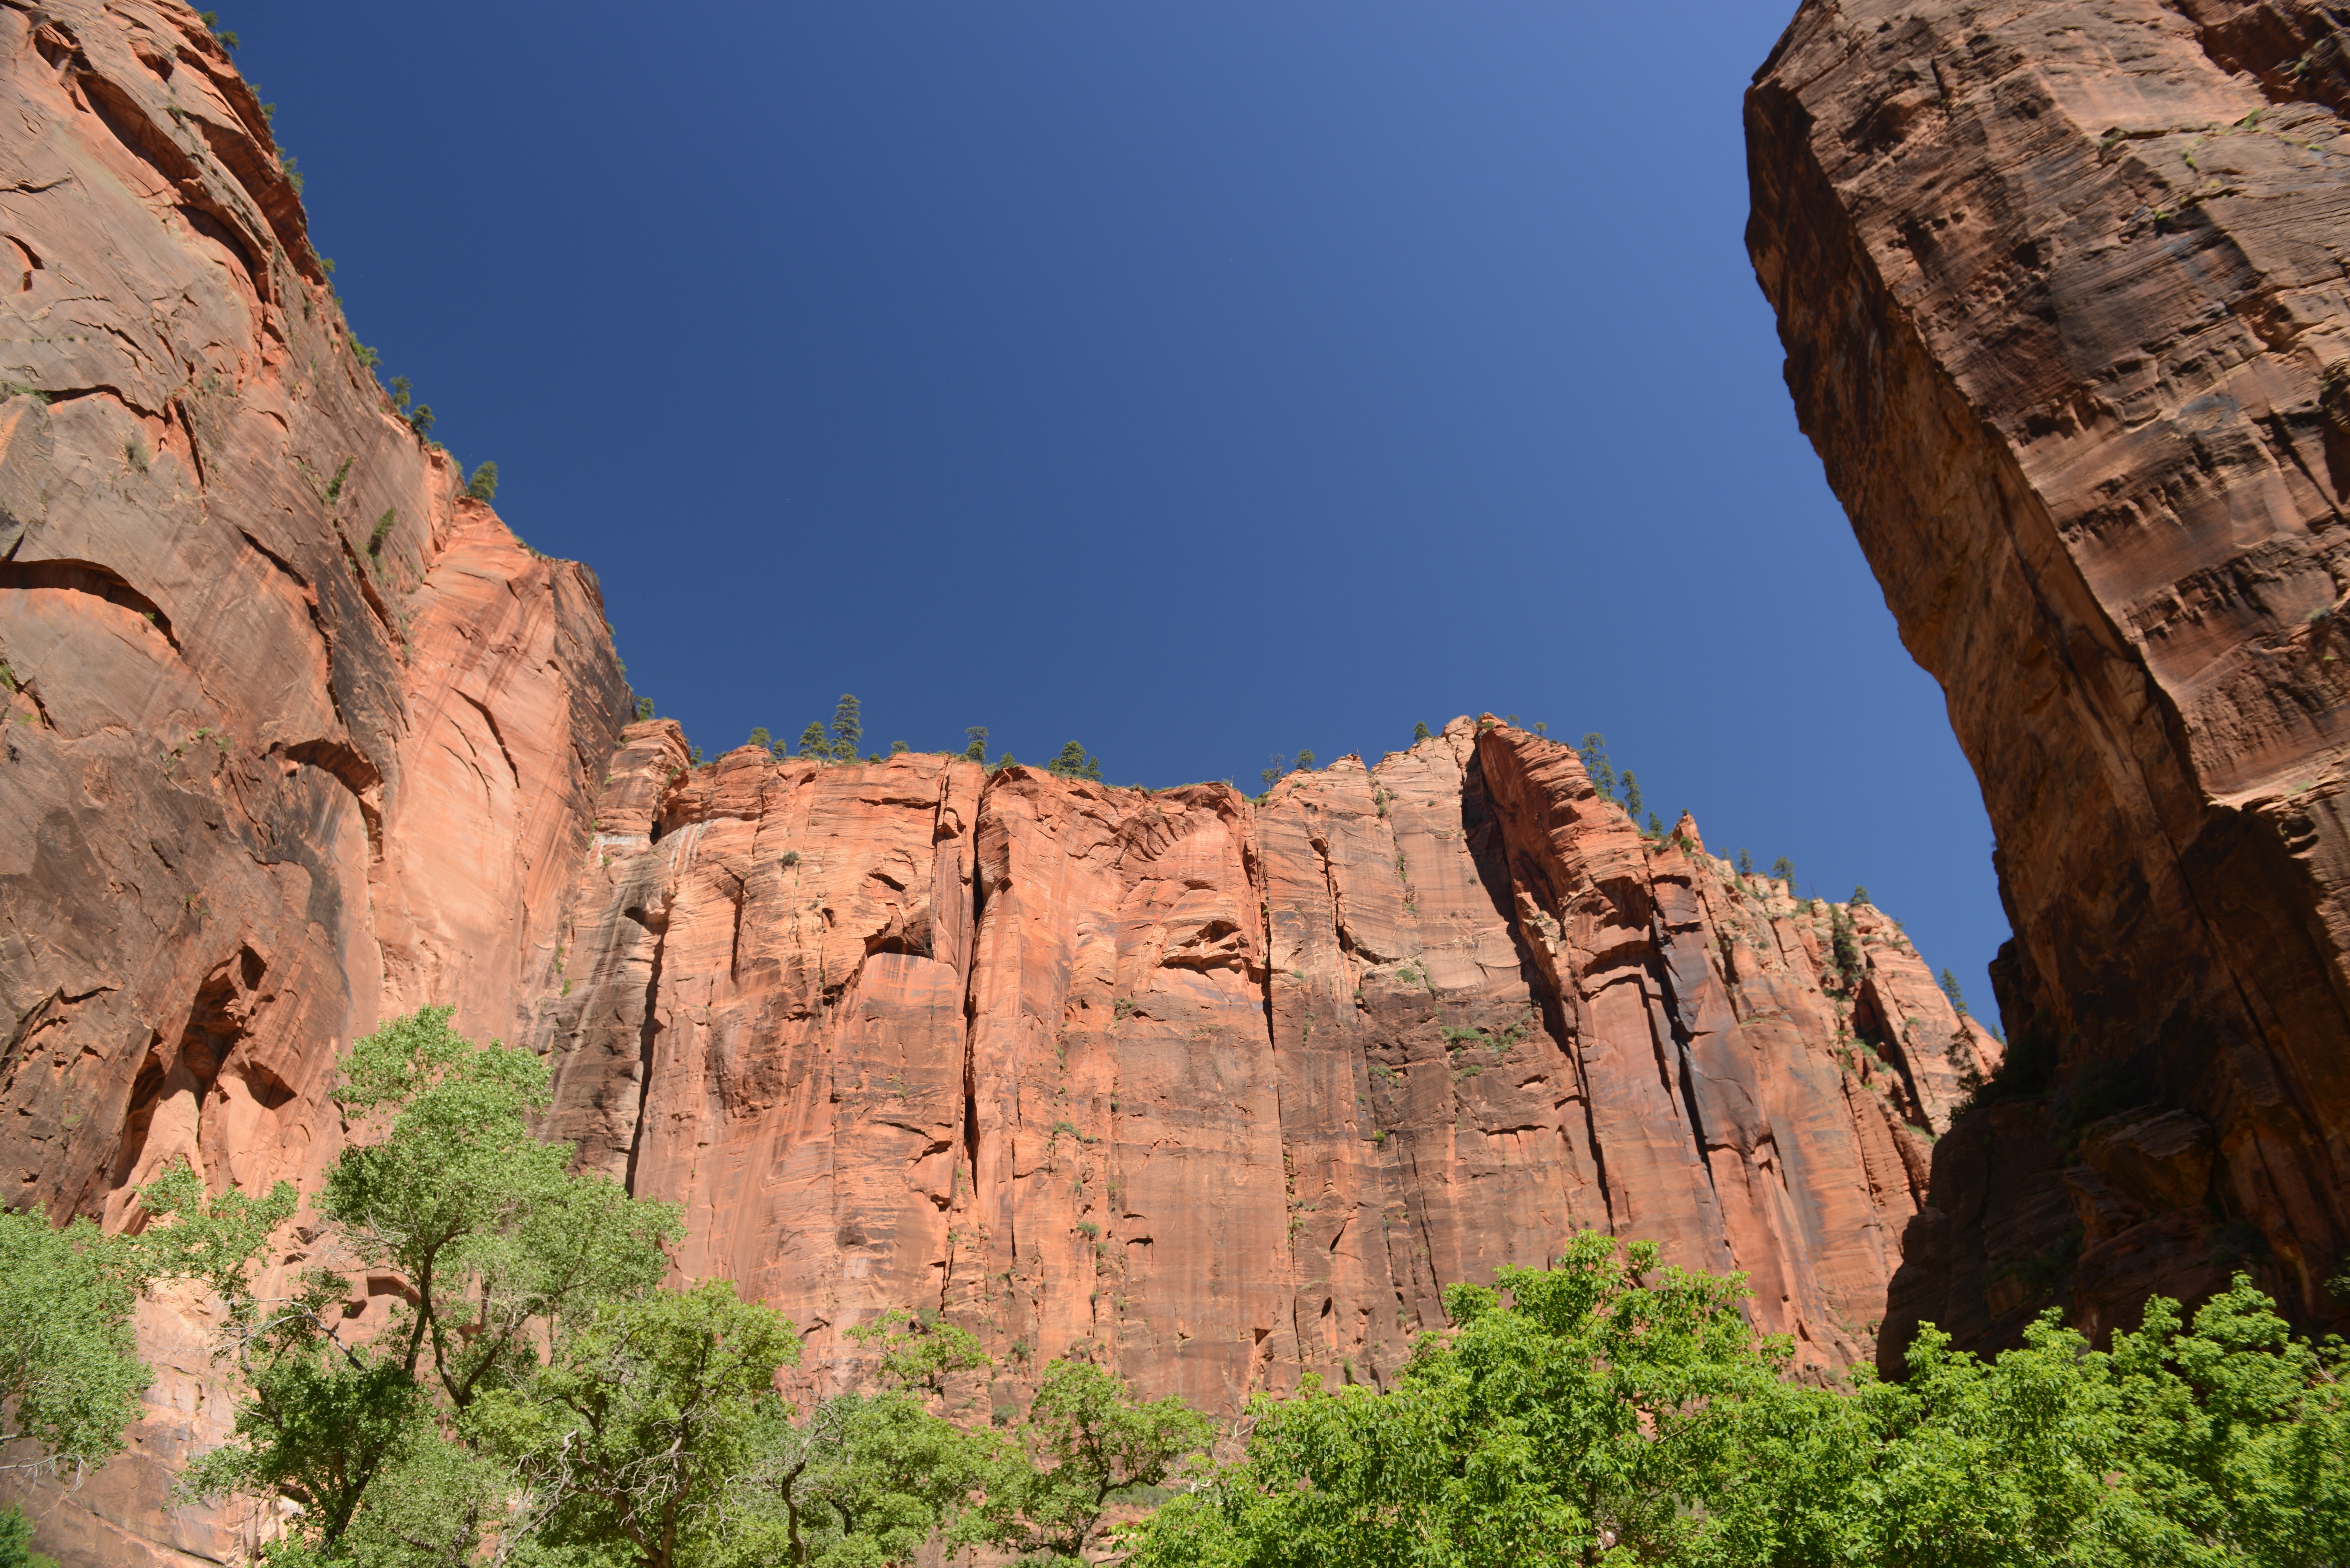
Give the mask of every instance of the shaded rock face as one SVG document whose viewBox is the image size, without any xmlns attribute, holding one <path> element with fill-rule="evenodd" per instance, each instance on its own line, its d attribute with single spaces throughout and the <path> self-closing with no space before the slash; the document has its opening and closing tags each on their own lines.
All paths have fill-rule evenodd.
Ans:
<svg viewBox="0 0 2350 1568">
<path fill-rule="evenodd" d="M 840 1332 L 893 1309 L 937 1309 L 978 1332 L 1001 1365 L 993 1406 L 1014 1406 L 1046 1359 L 1104 1353 L 1150 1393 L 1175 1392 L 1219 1412 L 1315 1369 L 1330 1380 L 1384 1381 L 1440 1314 L 1441 1286 L 1546 1261 L 1580 1228 L 1660 1241 L 1671 1262 L 1751 1273 L 1756 1319 L 1820 1371 L 1866 1356 L 1938 1132 L 1968 1083 L 1996 1066 L 1996 1043 L 1952 1012 L 1896 924 L 1874 909 L 1806 903 L 1705 853 L 1692 821 L 1656 844 L 1593 789 L 1571 749 L 1492 722 L 1462 720 L 1408 752 L 1290 776 L 1258 802 L 1221 784 L 1139 792 L 923 754 L 841 767 L 739 750 L 693 770 L 673 723 L 631 725 L 598 806 L 597 844 L 571 899 L 559 969 L 532 1035 L 556 1072 L 549 1129 L 639 1194 L 685 1205 L 684 1277 L 731 1276 L 792 1315 L 810 1336 L 805 1376 L 847 1383 L 861 1363 Z"/>
<path fill-rule="evenodd" d="M 590 573 L 532 556 L 391 411 L 354 354 L 254 96 L 191 12 L 172 5 L 58 3 L 0 15 L 0 1202 L 136 1224 L 132 1189 L 169 1159 L 190 1157 L 214 1185 L 310 1179 L 336 1153 L 341 1132 L 326 1096 L 337 1052 L 382 1015 L 446 1000 L 473 1031 L 511 1034 L 546 964 L 627 699 Z M 226 1551 L 228 1522 L 212 1511 L 164 1507 L 169 1470 L 225 1431 L 198 1306 L 147 1307 L 141 1342 L 161 1370 L 130 1449 L 62 1505 L 39 1504 L 48 1550 L 110 1564 Z"/>
<path fill-rule="evenodd" d="M 1916 658 L 1942 682 L 1955 730 L 1982 782 L 2014 937 L 1994 974 L 2018 1052 L 2015 1103 L 1966 1120 L 1935 1149 L 1933 1206 L 1920 1217 L 1889 1307 L 1888 1355 L 1924 1316 L 1975 1345 L 1999 1343 L 2053 1300 L 2100 1330 L 2129 1318 L 2148 1288 L 2199 1294 L 2242 1263 L 2305 1321 L 2340 1323 L 2325 1287 L 2350 1244 L 2350 1044 L 2344 759 L 2350 655 L 2339 628 L 2350 551 L 2342 507 L 2350 480 L 2350 144 L 2340 141 L 2350 62 L 2323 6 L 2194 0 L 2014 5 L 1846 0 L 1804 5 L 1747 98 L 1753 265 L 1779 315 L 1790 389 Z M 2165 1125 L 2160 1179 L 2119 1180 L 2088 1125 L 2118 1111 Z"/>
</svg>

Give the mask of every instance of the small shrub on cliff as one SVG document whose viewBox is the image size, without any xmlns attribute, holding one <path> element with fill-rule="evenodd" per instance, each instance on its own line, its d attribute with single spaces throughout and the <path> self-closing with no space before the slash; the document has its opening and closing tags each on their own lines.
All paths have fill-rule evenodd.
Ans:
<svg viewBox="0 0 2350 1568">
<path fill-rule="evenodd" d="M 1601 795 L 1612 798 L 1616 792 L 1617 777 L 1607 753 L 1604 734 L 1595 732 L 1586 733 L 1576 750 L 1593 786 Z"/>
<path fill-rule="evenodd" d="M 968 742 L 962 754 L 967 760 L 976 763 L 984 763 L 989 732 L 987 726 L 970 726 L 965 731 Z"/>
<path fill-rule="evenodd" d="M 1968 1015 L 1960 983 L 1951 970 L 1946 966 L 1941 970 L 1939 979 L 1939 984 L 1948 998 L 1954 1012 L 1962 1017 Z"/>
<path fill-rule="evenodd" d="M 1315 768 L 1315 753 L 1309 750 L 1301 750 L 1296 755 L 1296 767 L 1298 771 L 1310 772 Z"/>
<path fill-rule="evenodd" d="M 1783 856 L 1775 859 L 1770 870 L 1770 876 L 1774 879 L 1783 881 L 1787 886 L 1790 896 L 1794 896 L 1794 888 L 1795 867 L 1792 858 Z"/>
<path fill-rule="evenodd" d="M 1623 803 L 1627 814 L 1637 823 L 1643 814 L 1643 797 L 1634 772 L 1627 768 L 1621 774 Z"/>
<path fill-rule="evenodd" d="M 484 502 L 494 501 L 498 483 L 498 469 L 494 461 L 485 461 L 474 469 L 465 486 L 465 495 Z"/>
<path fill-rule="evenodd" d="M 636 720 L 639 722 L 649 722 L 656 717 L 654 701 L 649 697 L 639 695 L 634 698 L 633 706 Z"/>
<path fill-rule="evenodd" d="M 1425 722 L 1419 722 L 1415 723 L 1412 740 L 1415 743 L 1430 738 L 1431 733 Z"/>
<path fill-rule="evenodd" d="M 380 556 L 382 547 L 397 523 L 397 508 L 388 508 L 386 512 L 377 520 L 371 532 L 367 548 L 370 556 Z"/>
<path fill-rule="evenodd" d="M 1870 901 L 1866 886 L 1856 886 L 1851 897 L 1846 902 L 1851 906 L 1868 906 Z"/>
<path fill-rule="evenodd" d="M 751 731 L 745 744 L 758 749 L 764 752 L 772 752 L 774 743 L 772 735 L 764 726 L 757 726 Z"/>
<path fill-rule="evenodd" d="M 1289 770 L 1288 760 L 1285 753 L 1271 753 L 1270 764 L 1260 772 L 1261 780 L 1267 793 Z"/>
</svg>

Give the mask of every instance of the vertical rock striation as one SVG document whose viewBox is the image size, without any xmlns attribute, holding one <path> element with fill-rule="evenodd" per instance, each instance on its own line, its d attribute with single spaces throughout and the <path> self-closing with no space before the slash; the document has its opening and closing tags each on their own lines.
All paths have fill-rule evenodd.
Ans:
<svg viewBox="0 0 2350 1568">
<path fill-rule="evenodd" d="M 479 503 L 463 499 L 453 464 L 397 419 L 354 351 L 257 100 L 192 11 L 173 4 L 57 2 L 0 10 L 0 1202 L 135 1225 L 134 1189 L 170 1159 L 189 1157 L 215 1186 L 313 1178 L 339 1147 L 328 1082 L 338 1050 L 382 1014 L 447 1000 L 471 1030 L 512 1033 L 546 962 L 627 697 L 589 572 L 533 556 Z M 224 1555 L 232 1539 L 220 1514 L 165 1505 L 171 1469 L 224 1434 L 229 1402 L 204 1391 L 211 1371 L 200 1305 L 146 1308 L 141 1344 L 162 1371 L 128 1452 L 67 1500 L 39 1504 L 47 1550 L 109 1564 Z"/>
<path fill-rule="evenodd" d="M 2338 628 L 2350 558 L 2342 507 L 2350 480 L 2350 150 L 2340 117 L 2350 63 L 2328 9 L 2297 1 L 2107 0 L 2006 5 L 1813 0 L 1773 51 L 1747 99 L 1753 265 L 1779 316 L 1790 389 L 1915 658 L 1939 680 L 1999 836 L 2001 881 L 2016 937 L 1994 971 L 2018 1056 L 2000 1098 L 1936 1147 L 1933 1204 L 1919 1217 L 1890 1306 L 1889 1356 L 1922 1316 L 1976 1344 L 1996 1344 L 2052 1299 L 2098 1330 L 2126 1319 L 2150 1288 L 2198 1293 L 2242 1263 L 2305 1319 L 2339 1321 L 2325 1287 L 2350 1245 L 2349 838 L 2342 806 L 2349 664 Z M 2168 1155 L 2116 1162 L 2111 1150 L 2158 1123 Z"/>
<path fill-rule="evenodd" d="M 533 1028 L 557 1076 L 550 1129 L 644 1195 L 686 1205 L 685 1275 L 735 1277 L 810 1332 L 809 1377 L 850 1382 L 862 1362 L 839 1332 L 893 1308 L 938 1309 L 979 1332 L 1000 1361 L 997 1386 L 962 1397 L 1014 1406 L 1044 1361 L 1074 1351 L 1109 1355 L 1142 1386 L 1222 1410 L 1315 1368 L 1328 1378 L 1383 1382 L 1440 1314 L 1442 1285 L 1546 1260 L 1578 1228 L 1659 1240 L 1672 1262 L 1749 1272 L 1762 1327 L 1794 1335 L 1802 1365 L 1823 1371 L 1866 1355 L 1937 1134 L 1966 1083 L 1996 1066 L 1996 1044 L 1952 1012 L 1897 926 L 1874 909 L 1812 904 L 1705 853 L 1693 821 L 1652 842 L 1591 785 L 1574 751 L 1528 733 L 1464 718 L 1407 752 L 1290 776 L 1256 802 L 1221 784 L 1139 792 L 923 754 L 844 767 L 738 751 L 696 769 L 671 722 L 632 725 L 598 806 L 598 845 L 569 901 L 559 973 Z"/>
</svg>

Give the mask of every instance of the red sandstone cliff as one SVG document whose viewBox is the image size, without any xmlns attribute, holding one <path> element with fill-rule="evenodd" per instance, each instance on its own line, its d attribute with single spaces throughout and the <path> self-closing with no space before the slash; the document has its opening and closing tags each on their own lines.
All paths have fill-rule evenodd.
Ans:
<svg viewBox="0 0 2350 1568">
<path fill-rule="evenodd" d="M 2341 140 L 2350 60 L 2325 8 L 2294 0 L 2095 0 L 1992 5 L 1951 0 L 1806 3 L 1747 99 L 1754 267 L 1779 314 L 1790 389 L 1916 658 L 1940 680 L 2000 838 L 1999 871 L 2016 937 L 1997 971 L 2024 1090 L 2054 1065 L 2054 1086 L 1971 1116 L 1935 1148 L 1934 1191 L 1892 1295 L 1888 1354 L 1921 1316 L 1993 1344 L 2053 1299 L 2095 1329 L 2126 1318 L 2150 1288 L 2198 1293 L 2241 1262 L 2307 1319 L 2340 1321 L 2325 1287 L 2350 1246 L 2350 828 L 2341 810 L 2349 673 L 2337 614 L 2350 581 L 2350 143 Z"/>
<path fill-rule="evenodd" d="M 182 1153 L 217 1184 L 314 1179 L 343 1136 L 327 1096 L 338 1052 L 382 1015 L 446 1000 L 469 1031 L 532 1040 L 556 1072 L 549 1132 L 689 1215 L 681 1272 L 733 1275 L 809 1328 L 812 1377 L 857 1375 L 841 1330 L 893 1305 L 934 1304 L 985 1334 L 1003 1376 L 971 1397 L 1011 1405 L 1042 1361 L 1091 1341 L 1141 1383 L 1220 1409 L 1302 1373 L 1383 1380 L 1451 1282 L 1545 1258 L 1579 1226 L 1661 1240 L 1674 1261 L 1752 1273 L 1758 1317 L 1819 1368 L 1867 1354 L 1937 1133 L 1994 1044 L 1953 1017 L 1893 922 L 1856 908 L 1858 957 L 1835 963 L 1829 913 L 1704 854 L 1693 822 L 1650 844 L 1552 742 L 1466 719 L 1407 753 L 1291 777 L 1259 803 L 1221 785 L 1133 792 L 928 755 L 835 768 L 739 752 L 691 769 L 674 725 L 633 725 L 590 574 L 528 553 L 389 408 L 354 351 L 253 96 L 192 13 L 170 4 L 63 0 L 36 13 L 0 5 L 0 97 L 23 131 L 0 144 L 6 334 L 0 337 L 0 1165 L 11 1206 L 138 1224 L 131 1188 Z M 234 1546 L 234 1518 L 167 1502 L 171 1470 L 223 1433 L 231 1403 L 208 1366 L 203 1303 L 178 1298 L 142 1311 L 142 1347 L 161 1371 L 130 1450 L 70 1498 L 39 1500 L 43 1545 L 77 1564 L 219 1560 Z M 2184 1134 L 2158 1126 L 2114 1143 L 2115 1215 Z"/>
<path fill-rule="evenodd" d="M 1440 1313 L 1442 1284 L 1547 1258 L 1580 1227 L 1660 1240 L 1671 1262 L 1751 1273 L 1758 1318 L 1818 1368 L 1865 1356 L 1939 1131 L 1969 1074 L 1995 1065 L 1996 1043 L 1954 1017 L 1896 925 L 1866 906 L 1853 909 L 1861 955 L 1848 974 L 1830 956 L 1830 913 L 1704 853 L 1693 822 L 1658 845 L 1593 790 L 1572 750 L 1520 731 L 1462 720 L 1408 752 L 1288 777 L 1259 804 L 1221 784 L 1146 793 L 918 754 L 865 766 L 780 762 L 747 748 L 691 771 L 672 723 L 637 723 L 614 763 L 565 933 L 561 971 L 533 1035 L 557 1072 L 550 1130 L 645 1194 L 686 1203 L 685 1275 L 736 1277 L 811 1330 L 811 1375 L 852 1378 L 857 1359 L 837 1332 L 893 1306 L 937 1307 L 981 1333 L 1003 1365 L 993 1402 L 1011 1405 L 1040 1363 L 1082 1344 L 1107 1347 L 1140 1385 L 1222 1410 L 1311 1366 L 1334 1378 L 1383 1379 Z"/>
<path fill-rule="evenodd" d="M 171 4 L 57 2 L 0 12 L 0 1175 L 8 1205 L 129 1221 L 130 1190 L 168 1158 L 190 1154 L 215 1184 L 308 1179 L 334 1156 L 340 1132 L 325 1096 L 338 1049 L 383 1015 L 445 999 L 472 1030 L 513 1034 L 520 999 L 552 961 L 552 925 L 577 862 L 626 697 L 589 572 L 532 556 L 390 410 L 353 352 L 255 98 L 191 11 Z M 162 1372 L 131 1447 L 63 1508 L 42 1507 L 44 1542 L 74 1560 L 120 1563 L 227 1548 L 216 1514 L 162 1506 L 170 1469 L 224 1430 L 198 1320 L 155 1306 L 141 1331 Z"/>
</svg>

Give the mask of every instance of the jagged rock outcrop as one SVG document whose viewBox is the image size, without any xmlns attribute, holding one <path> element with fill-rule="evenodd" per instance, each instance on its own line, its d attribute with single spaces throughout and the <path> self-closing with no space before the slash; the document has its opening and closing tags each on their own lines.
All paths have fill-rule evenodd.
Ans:
<svg viewBox="0 0 2350 1568">
<path fill-rule="evenodd" d="M 1998 867 L 2015 936 L 1995 975 L 2017 1052 L 2006 1101 L 1967 1118 L 1935 1148 L 1933 1203 L 1918 1220 L 1890 1306 L 1889 1356 L 1921 1316 L 1988 1345 L 2057 1299 L 2095 1330 L 2128 1319 L 2149 1289 L 2199 1294 L 2243 1264 L 2306 1322 L 2341 1324 L 2327 1287 L 2350 1243 L 2349 836 L 2343 814 L 2345 662 L 2340 628 L 2350 552 L 2342 507 L 2350 483 L 2350 144 L 2341 140 L 2350 60 L 2328 8 L 2293 0 L 2108 0 L 1991 5 L 1962 0 L 1816 0 L 1803 6 L 1747 98 L 1753 265 L 1779 315 L 1790 389 L 1915 657 L 1939 680 L 1999 836 Z"/>
<path fill-rule="evenodd" d="M 1043 1361 L 1081 1346 L 1105 1349 L 1142 1386 L 1230 1412 L 1251 1389 L 1290 1386 L 1303 1371 L 1378 1382 L 1440 1316 L 1441 1285 L 1546 1259 L 1577 1228 L 1659 1240 L 1673 1262 L 1751 1273 L 1757 1319 L 1821 1370 L 1866 1355 L 1938 1133 L 1969 1083 L 1997 1066 L 1998 1043 L 1953 1013 L 1896 925 L 1873 909 L 1804 902 L 1705 853 L 1693 821 L 1652 842 L 1591 785 L 1574 751 L 1523 732 L 1463 719 L 1407 752 L 1287 777 L 1260 802 L 1219 784 L 1150 793 L 922 754 L 852 766 L 776 759 L 745 747 L 696 769 L 670 722 L 637 723 L 613 764 L 535 1040 L 556 1065 L 550 1129 L 644 1195 L 685 1204 L 684 1275 L 731 1275 L 790 1314 L 811 1336 L 806 1376 L 847 1381 L 860 1362 L 838 1332 L 895 1307 L 936 1308 L 981 1333 L 1003 1367 L 992 1401 L 1010 1406 Z"/>
<path fill-rule="evenodd" d="M 446 1000 L 471 1030 L 512 1035 L 552 945 L 627 699 L 590 573 L 531 556 L 391 410 L 354 352 L 255 99 L 192 12 L 173 4 L 0 5 L 0 1176 L 7 1205 L 134 1224 L 132 1189 L 170 1158 L 191 1156 L 213 1184 L 312 1179 L 340 1146 L 328 1092 L 337 1051 L 382 1015 Z M 130 1449 L 67 1501 L 38 1500 L 45 1547 L 74 1561 L 126 1563 L 223 1554 L 231 1521 L 213 1511 L 164 1505 L 171 1470 L 226 1430 L 198 1308 L 184 1302 L 146 1309 L 141 1343 L 162 1371 Z"/>
</svg>

